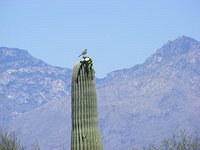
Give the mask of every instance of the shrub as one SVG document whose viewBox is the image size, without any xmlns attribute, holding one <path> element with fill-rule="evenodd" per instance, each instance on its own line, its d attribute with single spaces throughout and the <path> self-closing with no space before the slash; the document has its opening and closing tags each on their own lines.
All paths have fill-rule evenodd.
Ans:
<svg viewBox="0 0 200 150">
<path fill-rule="evenodd" d="M 162 141 L 160 145 L 156 146 L 154 145 L 150 145 L 146 147 L 143 148 L 143 150 L 200 150 L 200 141 L 199 137 L 192 136 L 185 134 L 187 133 L 183 131 L 181 132 L 180 133 Z M 139 150 L 134 148 L 133 150 Z"/>
<path fill-rule="evenodd" d="M 4 132 L 0 131 L 0 150 L 25 150 L 24 146 L 22 146 L 22 145 L 14 132 L 8 133 L 9 132 Z M 40 149 L 39 145 L 35 145 L 32 149 L 33 150 L 40 150 Z"/>
<path fill-rule="evenodd" d="M 20 143 L 15 134 L 16 133 L 1 132 L 0 133 L 0 150 L 24 150 L 24 148 Z"/>
</svg>

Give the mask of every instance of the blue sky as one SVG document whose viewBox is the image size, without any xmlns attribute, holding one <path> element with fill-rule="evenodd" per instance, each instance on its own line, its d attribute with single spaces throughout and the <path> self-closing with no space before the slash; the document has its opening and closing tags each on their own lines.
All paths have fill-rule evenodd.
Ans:
<svg viewBox="0 0 200 150">
<path fill-rule="evenodd" d="M 141 63 L 165 43 L 178 37 L 184 35 L 200 40 L 200 1 L 198 0 L 148 0 L 100 0 L 55 0 L 0 0 L 0 46 L 15 47 L 28 50 L 32 55 L 43 60 L 52 65 L 71 68 L 75 62 L 79 60 L 78 56 L 82 49 L 88 48 L 90 56 L 94 59 L 97 77 L 103 77 L 108 73 L 115 70 L 134 66 L 136 64 Z"/>
</svg>

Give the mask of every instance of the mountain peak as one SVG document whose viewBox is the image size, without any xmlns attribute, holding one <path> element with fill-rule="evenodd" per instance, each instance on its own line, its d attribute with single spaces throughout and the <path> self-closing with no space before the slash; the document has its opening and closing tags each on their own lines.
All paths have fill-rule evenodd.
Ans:
<svg viewBox="0 0 200 150">
<path fill-rule="evenodd" d="M 16 48 L 1 47 L 0 48 L 0 56 L 3 57 L 15 57 L 21 55 L 26 56 L 30 56 L 30 54 L 25 50 L 20 49 Z"/>
<path fill-rule="evenodd" d="M 200 46 L 200 42 L 192 38 L 186 36 L 182 36 L 172 41 L 169 41 L 165 44 L 159 49 L 157 51 L 155 54 L 155 55 L 164 57 L 165 58 L 172 58 L 170 57 L 181 55 L 193 50 L 198 49 L 196 48 Z"/>
<path fill-rule="evenodd" d="M 33 57 L 33 56 L 28 53 L 28 51 L 21 49 L 16 48 L 0 47 L 0 69 L 5 68 L 9 66 L 12 66 L 17 68 L 20 67 L 25 66 L 23 67 L 31 65 L 34 66 L 43 65 L 41 66 L 47 65 L 44 62 L 38 59 Z"/>
<path fill-rule="evenodd" d="M 198 41 L 190 37 L 184 35 L 182 36 L 181 36 L 174 40 L 175 41 L 183 41 L 194 42 L 198 42 Z"/>
</svg>

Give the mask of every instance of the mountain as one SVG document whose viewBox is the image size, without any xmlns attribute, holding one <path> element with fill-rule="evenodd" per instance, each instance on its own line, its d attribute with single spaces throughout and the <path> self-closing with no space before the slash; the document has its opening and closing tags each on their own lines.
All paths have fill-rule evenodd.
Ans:
<svg viewBox="0 0 200 150">
<path fill-rule="evenodd" d="M 184 36 L 172 41 L 170 41 L 158 50 L 142 64 L 131 67 L 133 68 L 119 70 L 111 73 L 98 84 L 99 99 L 104 101 L 100 109 L 104 108 L 102 115 L 102 123 L 105 129 L 103 131 L 105 136 L 109 132 L 110 135 L 114 135 L 109 139 L 105 137 L 106 149 L 128 149 L 133 145 L 137 147 L 153 143 L 158 143 L 161 139 L 169 136 L 170 134 L 175 133 L 181 130 L 186 130 L 191 133 L 196 133 L 200 134 L 199 129 L 200 120 L 198 117 L 200 114 L 200 102 L 199 98 L 200 94 L 200 70 L 198 66 L 200 65 L 200 42 Z M 117 143 L 114 147 L 108 143 Z"/>
<path fill-rule="evenodd" d="M 70 88 L 70 77 L 71 69 L 64 69 L 59 67 L 55 67 L 48 65 L 42 61 L 31 56 L 27 51 L 14 48 L 0 47 L 0 89 L 1 105 L 2 109 L 1 113 L 5 113 L 8 115 L 1 115 L 0 120 L 2 124 L 6 124 L 5 121 L 10 119 L 16 115 L 25 113 L 30 111 L 42 105 L 47 103 L 52 100 L 58 100 L 63 99 L 69 94 Z"/>
<path fill-rule="evenodd" d="M 109 73 L 105 78 L 97 79 L 98 105 L 100 125 L 105 150 L 121 150 L 130 149 L 133 147 L 141 147 L 148 144 L 153 143 L 157 144 L 163 139 L 181 130 L 184 130 L 192 134 L 200 134 L 200 99 L 199 101 L 200 93 L 200 42 L 186 36 L 182 36 L 173 41 L 169 41 L 159 49 L 142 64 L 135 65 L 131 68 L 119 70 Z M 1 119 L 0 125 L 12 130 L 16 131 L 24 143 L 28 146 L 34 143 L 38 143 L 42 149 L 50 149 L 54 150 L 63 149 L 69 149 L 70 145 L 71 116 L 70 93 L 71 70 L 58 67 L 51 66 L 33 57 L 24 50 L 8 48 L 0 48 L 0 87 L 1 91 L 0 112 Z"/>
</svg>

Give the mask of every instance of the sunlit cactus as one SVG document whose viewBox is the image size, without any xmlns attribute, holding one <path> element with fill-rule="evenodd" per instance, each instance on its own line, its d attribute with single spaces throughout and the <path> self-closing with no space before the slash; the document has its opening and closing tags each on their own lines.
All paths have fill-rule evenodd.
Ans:
<svg viewBox="0 0 200 150">
<path fill-rule="evenodd" d="M 78 62 L 74 67 L 73 69 L 72 82 L 72 88 L 71 92 L 72 100 L 72 123 L 71 144 L 71 150 L 103 150 L 101 142 L 100 134 L 98 126 L 97 111 L 97 100 L 95 84 L 95 78 L 92 59 L 89 57 L 84 56 L 82 61 Z"/>
</svg>

